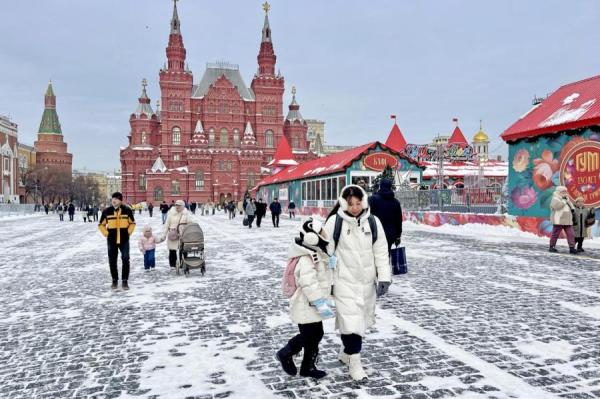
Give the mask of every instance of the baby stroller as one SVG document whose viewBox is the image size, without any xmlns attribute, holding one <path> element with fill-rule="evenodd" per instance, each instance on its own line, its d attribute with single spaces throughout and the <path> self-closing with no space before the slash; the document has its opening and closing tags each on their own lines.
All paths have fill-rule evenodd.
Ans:
<svg viewBox="0 0 600 399">
<path fill-rule="evenodd" d="M 176 273 L 179 274 L 182 269 L 187 278 L 190 269 L 200 269 L 202 275 L 205 274 L 204 241 L 203 232 L 198 223 L 191 223 L 184 226 L 180 237 L 179 246 L 179 260 L 176 266 Z"/>
</svg>

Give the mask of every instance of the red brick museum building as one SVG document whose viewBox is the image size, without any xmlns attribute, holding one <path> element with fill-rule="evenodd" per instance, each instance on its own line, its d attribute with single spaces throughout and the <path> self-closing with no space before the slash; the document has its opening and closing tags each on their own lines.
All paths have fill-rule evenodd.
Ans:
<svg viewBox="0 0 600 399">
<path fill-rule="evenodd" d="M 238 67 L 227 63 L 208 64 L 199 83 L 194 83 L 193 75 L 186 65 L 186 54 L 175 0 L 168 44 L 166 49 L 167 63 L 159 72 L 160 98 L 161 109 L 154 110 L 147 94 L 145 79 L 136 110 L 130 117 L 129 145 L 120 151 L 122 174 L 122 189 L 125 201 L 133 203 L 168 201 L 180 199 L 205 203 L 209 201 L 239 200 L 247 189 L 251 189 L 259 181 L 264 168 L 272 159 L 279 142 L 285 137 L 292 148 L 295 159 L 299 162 L 316 158 L 315 154 L 309 151 L 306 122 L 302 117 L 294 95 L 285 118 L 283 112 L 284 79 L 276 69 L 276 57 L 273 46 L 268 15 L 269 5 L 264 3 L 265 15 L 258 58 L 258 69 L 248 88 L 245 84 Z"/>
</svg>

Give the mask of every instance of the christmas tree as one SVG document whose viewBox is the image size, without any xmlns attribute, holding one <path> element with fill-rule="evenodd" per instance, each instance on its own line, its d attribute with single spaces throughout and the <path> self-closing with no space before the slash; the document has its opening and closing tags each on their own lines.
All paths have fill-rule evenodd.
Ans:
<svg viewBox="0 0 600 399">
<path fill-rule="evenodd" d="M 392 191 L 396 188 L 394 183 L 395 179 L 395 173 L 393 169 L 388 165 L 387 164 L 381 174 L 376 177 L 372 182 L 372 187 L 371 185 L 370 191 L 375 192 L 379 190 L 379 186 L 382 179 L 387 179 L 391 181 L 392 183 Z"/>
</svg>

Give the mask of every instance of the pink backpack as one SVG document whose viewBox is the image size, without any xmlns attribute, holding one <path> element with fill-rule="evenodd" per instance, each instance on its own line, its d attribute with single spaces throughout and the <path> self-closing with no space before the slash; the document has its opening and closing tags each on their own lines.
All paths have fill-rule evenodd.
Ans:
<svg viewBox="0 0 600 399">
<path fill-rule="evenodd" d="M 296 266 L 299 261 L 300 257 L 295 257 L 290 259 L 289 259 L 283 276 L 282 285 L 282 290 L 284 295 L 288 298 L 292 297 L 296 291 L 297 287 L 295 277 L 295 272 Z"/>
</svg>

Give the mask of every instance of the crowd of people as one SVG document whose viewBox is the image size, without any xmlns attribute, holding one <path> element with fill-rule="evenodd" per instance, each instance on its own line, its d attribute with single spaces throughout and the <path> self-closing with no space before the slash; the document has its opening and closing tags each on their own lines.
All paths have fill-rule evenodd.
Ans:
<svg viewBox="0 0 600 399">
<path fill-rule="evenodd" d="M 341 342 L 338 360 L 347 367 L 350 377 L 357 382 L 368 378 L 362 365 L 361 356 L 363 339 L 376 319 L 376 300 L 386 294 L 392 282 L 390 255 L 393 247 L 401 245 L 402 229 L 402 208 L 393 191 L 391 181 L 382 179 L 378 191 L 369 197 L 360 185 L 348 185 L 341 190 L 337 202 L 324 222 L 311 218 L 302 221 L 298 232 L 290 246 L 284 278 L 284 286 L 293 288 L 287 291 L 290 318 L 298 327 L 298 332 L 275 355 L 285 373 L 318 379 L 325 376 L 326 372 L 317 368 L 319 345 L 323 337 L 323 319 L 334 318 Z M 279 228 L 280 218 L 284 208 L 276 197 L 268 204 L 261 198 L 256 199 L 248 195 L 238 204 L 230 200 L 222 205 L 189 203 L 180 200 L 159 204 L 163 228 L 155 234 L 150 226 L 145 226 L 138 244 L 139 250 L 143 253 L 145 270 L 153 270 L 156 265 L 156 246 L 166 241 L 169 267 L 176 268 L 181 228 L 190 222 L 198 209 L 201 215 L 210 215 L 222 209 L 232 221 L 238 213 L 243 214 L 244 225 L 251 229 L 255 221 L 258 228 L 269 210 L 273 228 Z M 128 283 L 130 267 L 129 240 L 135 228 L 135 210 L 141 213 L 143 209 L 123 204 L 123 196 L 118 192 L 113 194 L 110 207 L 103 208 L 98 227 L 107 240 L 108 257 L 113 289 L 118 288 L 119 276 L 117 265 L 119 251 L 122 262 L 121 283 L 122 289 L 129 289 Z M 570 202 L 566 187 L 556 188 L 550 206 L 553 229 L 550 241 L 550 252 L 557 252 L 556 244 L 562 233 L 566 236 L 570 253 L 584 253 L 583 244 L 597 218 L 599 210 L 585 208 L 582 197 Z M 74 205 L 58 204 L 55 209 L 61 220 L 66 212 L 73 221 Z M 97 207 L 86 207 L 80 210 L 90 222 L 98 212 Z M 295 203 L 289 202 L 286 209 L 290 219 L 295 218 Z M 299 370 L 293 358 L 301 352 L 303 356 Z M 152 218 L 154 205 L 150 203 L 146 208 Z"/>
</svg>

